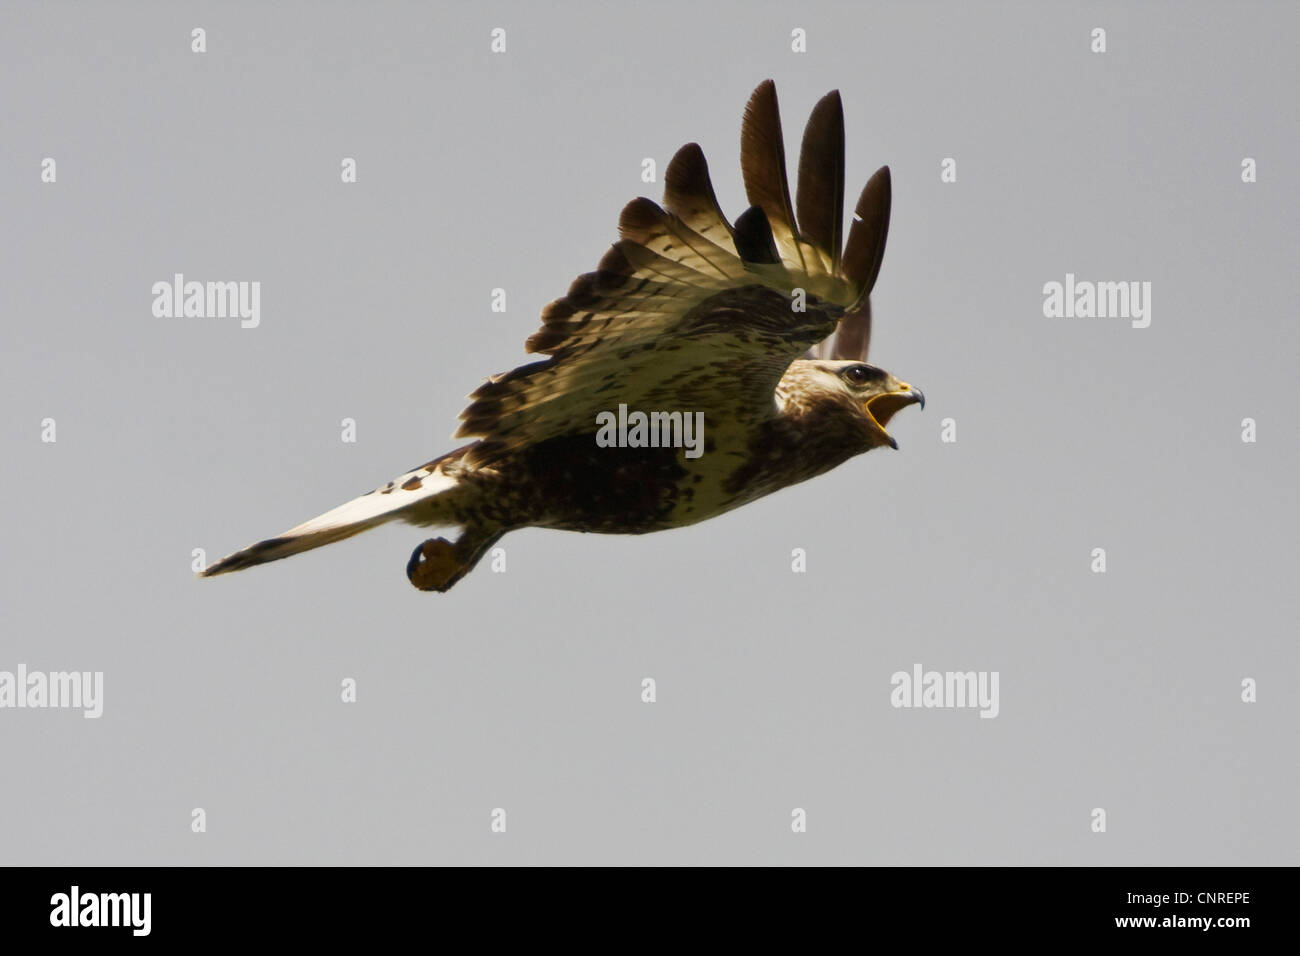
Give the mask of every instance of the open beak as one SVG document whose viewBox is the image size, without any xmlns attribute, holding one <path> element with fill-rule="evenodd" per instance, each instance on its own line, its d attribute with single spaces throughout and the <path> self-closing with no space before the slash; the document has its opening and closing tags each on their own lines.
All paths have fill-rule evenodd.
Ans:
<svg viewBox="0 0 1300 956">
<path fill-rule="evenodd" d="M 886 431 L 886 427 L 893 415 L 906 406 L 917 403 L 924 409 L 925 397 L 922 391 L 906 383 L 899 383 L 899 387 L 892 391 L 883 393 L 867 400 L 865 407 L 868 413 L 885 437 L 888 444 L 896 450 L 899 446 L 894 438 Z"/>
</svg>

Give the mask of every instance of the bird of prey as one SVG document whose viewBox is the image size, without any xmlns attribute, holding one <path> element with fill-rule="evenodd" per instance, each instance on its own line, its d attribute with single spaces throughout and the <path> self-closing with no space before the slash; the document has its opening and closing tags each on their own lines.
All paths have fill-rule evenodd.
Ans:
<svg viewBox="0 0 1300 956">
<path fill-rule="evenodd" d="M 616 241 L 595 269 L 575 279 L 566 295 L 546 307 L 526 349 L 549 357 L 490 378 L 472 393 L 457 434 L 474 440 L 287 532 L 237 551 L 206 568 L 204 577 L 240 570 L 335 542 L 390 521 L 460 529 L 455 539 L 431 538 L 414 549 L 406 568 L 409 581 L 421 590 L 447 591 L 505 534 L 529 526 L 586 532 L 636 534 L 692 525 L 834 468 L 852 457 L 882 446 L 899 447 L 885 427 L 900 408 L 925 401 L 921 391 L 865 361 L 872 326 L 869 299 L 885 249 L 891 199 L 889 167 L 882 167 L 866 182 L 842 248 L 845 157 L 842 103 L 836 90 L 815 106 L 802 139 L 795 203 L 791 202 L 775 86 L 769 79 L 757 87 L 744 110 L 740 162 L 749 207 L 732 225 L 719 209 L 702 150 L 694 142 L 679 149 L 666 170 L 663 207 L 641 197 L 622 209 Z M 623 432 L 631 409 L 662 425 L 663 442 Z M 692 452 L 678 431 L 682 417 L 703 423 L 703 439 Z M 617 410 L 620 440 L 599 440 Z"/>
</svg>

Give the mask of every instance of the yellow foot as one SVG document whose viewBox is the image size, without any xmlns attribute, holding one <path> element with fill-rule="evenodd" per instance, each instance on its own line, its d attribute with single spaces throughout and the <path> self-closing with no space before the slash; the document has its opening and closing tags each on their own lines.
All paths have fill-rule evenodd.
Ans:
<svg viewBox="0 0 1300 956">
<path fill-rule="evenodd" d="M 427 540 L 415 549 L 407 566 L 408 579 L 417 588 L 424 591 L 446 592 L 467 570 L 455 552 L 454 544 L 442 537 Z"/>
</svg>

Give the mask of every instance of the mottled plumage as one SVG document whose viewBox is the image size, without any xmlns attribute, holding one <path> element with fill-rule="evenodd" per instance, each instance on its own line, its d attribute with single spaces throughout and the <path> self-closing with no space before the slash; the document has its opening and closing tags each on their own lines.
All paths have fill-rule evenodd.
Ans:
<svg viewBox="0 0 1300 956">
<path fill-rule="evenodd" d="M 898 446 L 884 429 L 894 412 L 924 398 L 919 391 L 865 362 L 870 335 L 869 297 L 883 258 L 890 208 L 888 167 L 878 170 L 862 191 L 843 250 L 844 116 L 837 91 L 819 101 L 806 128 L 799 162 L 797 204 L 790 200 L 775 87 L 769 80 L 756 89 L 743 115 L 741 163 L 750 208 L 731 225 L 718 207 L 702 150 L 694 143 L 680 149 L 666 170 L 664 208 L 641 197 L 622 210 L 618 239 L 592 273 L 584 274 L 542 312 L 542 327 L 527 340 L 527 349 L 548 357 L 489 379 L 472 394 L 458 433 L 472 442 L 288 532 L 235 553 L 207 568 L 206 576 L 233 571 L 327 544 L 387 521 L 460 528 L 458 539 L 429 538 L 408 561 L 407 576 L 420 589 L 447 591 L 509 530 L 530 526 L 588 532 L 636 534 L 693 524 L 819 474 L 877 446 Z M 619 408 L 704 414 L 702 454 L 679 447 L 607 447 L 597 442 L 599 416 Z"/>
</svg>

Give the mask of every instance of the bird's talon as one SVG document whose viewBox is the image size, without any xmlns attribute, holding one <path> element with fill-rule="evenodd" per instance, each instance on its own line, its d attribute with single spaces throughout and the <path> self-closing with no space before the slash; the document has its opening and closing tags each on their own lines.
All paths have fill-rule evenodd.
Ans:
<svg viewBox="0 0 1300 956">
<path fill-rule="evenodd" d="M 455 553 L 454 545 L 446 539 L 441 537 L 427 540 L 415 548 L 407 565 L 407 575 L 412 585 L 421 590 L 444 592 L 456 582 L 466 569 Z"/>
</svg>

